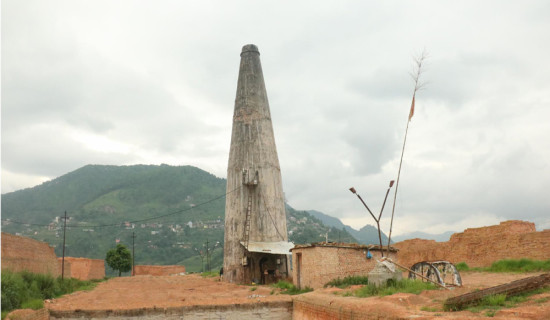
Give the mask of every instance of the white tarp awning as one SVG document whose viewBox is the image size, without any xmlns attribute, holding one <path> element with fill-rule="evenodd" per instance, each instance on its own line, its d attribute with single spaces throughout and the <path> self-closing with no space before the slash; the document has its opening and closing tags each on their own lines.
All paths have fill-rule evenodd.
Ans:
<svg viewBox="0 0 550 320">
<path fill-rule="evenodd" d="M 274 254 L 284 254 L 286 255 L 291 254 L 290 251 L 294 246 L 294 243 L 290 242 L 283 241 L 275 242 L 263 242 L 249 241 L 248 248 L 248 252 L 256 252 Z M 241 243 L 244 247 L 245 243 L 241 241 Z"/>
</svg>

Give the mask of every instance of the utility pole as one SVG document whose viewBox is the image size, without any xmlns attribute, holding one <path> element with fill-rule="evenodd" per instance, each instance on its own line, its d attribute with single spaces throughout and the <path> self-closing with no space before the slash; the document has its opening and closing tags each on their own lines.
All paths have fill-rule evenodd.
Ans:
<svg viewBox="0 0 550 320">
<path fill-rule="evenodd" d="M 64 265 L 65 251 L 65 243 L 66 237 L 65 232 L 66 234 L 66 227 L 67 213 L 65 210 L 64 217 L 64 225 L 63 234 L 63 238 L 62 263 L 62 274 L 61 276 L 63 281 L 64 277 L 64 269 L 65 263 Z"/>
<path fill-rule="evenodd" d="M 209 245 L 209 241 L 207 238 L 206 247 L 206 252 L 207 264 L 207 268 L 209 272 L 211 271 L 210 264 L 210 260 Z"/>
<path fill-rule="evenodd" d="M 136 238 L 135 233 L 134 231 L 132 234 L 132 276 L 135 276 L 135 236 Z"/>
</svg>

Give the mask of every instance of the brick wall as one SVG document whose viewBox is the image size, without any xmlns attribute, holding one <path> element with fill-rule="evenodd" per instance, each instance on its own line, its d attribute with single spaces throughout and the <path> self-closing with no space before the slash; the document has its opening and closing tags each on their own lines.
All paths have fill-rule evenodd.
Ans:
<svg viewBox="0 0 550 320">
<path fill-rule="evenodd" d="M 34 273 L 49 274 L 56 277 L 61 274 L 61 269 L 53 249 L 47 243 L 24 237 L 14 235 L 2 232 L 1 235 L 1 256 L 2 270 L 7 269 L 16 272 L 26 270 Z"/>
<path fill-rule="evenodd" d="M 366 259 L 367 250 L 370 246 L 347 244 L 321 244 L 323 245 L 299 246 L 292 249 L 293 265 L 293 281 L 295 285 L 301 288 L 309 287 L 314 289 L 323 287 L 328 282 L 333 279 L 342 278 L 349 276 L 366 276 L 374 267 L 377 259 L 381 259 L 381 252 L 377 249 L 370 249 L 373 259 Z M 395 259 L 395 252 L 390 252 L 390 258 Z"/>
<path fill-rule="evenodd" d="M 104 260 L 98 259 L 77 258 L 71 257 L 65 257 L 65 268 L 64 273 L 66 277 L 76 278 L 82 280 L 103 279 L 105 276 L 105 269 Z M 61 269 L 62 258 L 58 258 L 60 267 Z"/>
<path fill-rule="evenodd" d="M 185 266 L 177 265 L 162 266 L 152 265 L 137 265 L 134 267 L 135 275 L 144 275 L 163 276 L 174 275 L 182 273 L 185 273 Z"/>
<path fill-rule="evenodd" d="M 537 260 L 545 260 L 550 259 L 550 230 L 537 232 L 533 223 L 524 221 L 513 220 L 503 222 L 498 225 L 486 227 L 466 229 L 464 232 L 453 234 L 448 242 L 438 242 L 431 240 L 413 239 L 400 242 L 394 245 L 399 251 L 399 262 L 406 266 L 411 266 L 415 263 L 422 261 L 447 260 L 453 263 L 465 262 L 471 267 L 489 267 L 493 262 L 504 259 L 516 259 L 527 258 Z"/>
</svg>

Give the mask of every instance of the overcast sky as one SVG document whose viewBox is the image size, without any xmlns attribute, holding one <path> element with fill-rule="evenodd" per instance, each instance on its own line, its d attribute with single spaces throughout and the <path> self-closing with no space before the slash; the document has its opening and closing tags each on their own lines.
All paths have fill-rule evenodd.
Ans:
<svg viewBox="0 0 550 320">
<path fill-rule="evenodd" d="M 396 179 L 414 83 L 409 75 L 415 55 L 426 49 L 430 56 L 422 79 L 428 84 L 417 94 L 415 115 L 410 123 L 395 212 L 394 235 L 415 231 L 438 233 L 495 224 L 503 220 L 518 219 L 535 222 L 539 230 L 550 228 L 550 7 L 549 1 L 80 1 L 49 1 L 3 0 L 1 9 L 2 75 L 1 139 L 2 194 L 31 187 L 89 164 L 123 165 L 148 164 L 193 165 L 225 178 L 241 48 L 250 42 L 259 46 L 287 200 L 296 209 L 314 209 L 339 218 L 356 229 L 374 223 L 357 198 L 347 190 L 353 185 L 375 213 L 379 212 L 389 180 Z M 382 230 L 388 233 L 391 201 L 384 212 Z"/>
</svg>

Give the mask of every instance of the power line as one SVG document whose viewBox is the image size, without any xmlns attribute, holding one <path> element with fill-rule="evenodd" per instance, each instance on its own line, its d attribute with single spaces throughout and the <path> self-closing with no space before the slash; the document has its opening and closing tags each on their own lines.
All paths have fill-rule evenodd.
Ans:
<svg viewBox="0 0 550 320">
<path fill-rule="evenodd" d="M 187 208 L 169 213 L 164 215 L 161 215 L 149 218 L 131 221 L 128 221 L 128 223 L 136 223 L 148 221 L 162 218 L 174 215 L 191 210 L 204 205 L 208 204 L 226 196 L 236 191 L 242 187 L 239 186 L 231 191 L 199 204 L 193 207 Z M 109 224 L 101 225 L 66 225 L 66 227 L 72 227 L 76 228 L 80 227 L 93 228 L 109 227 L 120 226 L 124 225 L 127 222 L 120 222 L 118 223 Z M 17 224 L 38 226 L 47 227 L 50 225 L 48 224 L 46 225 L 42 224 L 38 224 L 23 222 L 15 220 L 1 219 L 3 221 Z"/>
</svg>

